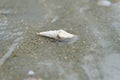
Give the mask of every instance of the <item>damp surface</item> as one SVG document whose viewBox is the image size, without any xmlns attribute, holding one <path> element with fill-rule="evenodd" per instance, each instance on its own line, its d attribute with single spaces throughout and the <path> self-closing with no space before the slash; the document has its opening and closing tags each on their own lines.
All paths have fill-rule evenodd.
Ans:
<svg viewBox="0 0 120 80">
<path fill-rule="evenodd" d="M 5 61 L 0 68 L 0 80 L 23 80 L 30 79 L 27 73 L 31 70 L 35 72 L 34 78 L 40 78 L 43 80 L 120 80 L 120 23 L 120 3 L 115 3 L 108 7 L 98 6 L 96 0 L 0 0 L 0 65 L 4 55 L 8 53 L 13 53 Z M 63 42 L 58 42 L 55 40 L 36 35 L 36 33 L 43 31 L 51 30 L 55 30 L 58 29 L 63 29 L 71 33 L 76 34 L 80 38 L 72 44 L 67 44 Z"/>
</svg>

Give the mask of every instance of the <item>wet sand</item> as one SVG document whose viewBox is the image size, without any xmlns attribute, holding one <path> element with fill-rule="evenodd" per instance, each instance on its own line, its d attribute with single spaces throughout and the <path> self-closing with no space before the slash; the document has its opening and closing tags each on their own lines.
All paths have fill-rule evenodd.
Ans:
<svg viewBox="0 0 120 80">
<path fill-rule="evenodd" d="M 85 0 L 33 0 L 0 0 L 0 59 L 12 48 L 11 45 L 14 44 L 14 40 L 21 38 L 23 39 L 19 41 L 19 43 L 13 51 L 11 56 L 7 59 L 0 69 L 0 80 L 23 80 L 28 78 L 27 74 L 29 70 L 33 70 L 36 74 L 32 77 L 39 78 L 39 77 L 45 80 L 119 80 L 120 70 L 120 25 L 120 3 L 112 4 L 111 6 L 107 7 L 98 6 L 96 3 L 98 1 L 92 0 L 93 1 Z M 72 44 L 59 43 L 55 40 L 35 35 L 38 32 L 50 30 L 54 30 L 56 29 L 63 29 L 79 36 L 79 40 Z"/>
</svg>

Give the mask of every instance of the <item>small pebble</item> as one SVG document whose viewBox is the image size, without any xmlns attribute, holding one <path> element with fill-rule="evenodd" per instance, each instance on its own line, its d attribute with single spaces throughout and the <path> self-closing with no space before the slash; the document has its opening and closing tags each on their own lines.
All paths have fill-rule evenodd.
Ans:
<svg viewBox="0 0 120 80">
<path fill-rule="evenodd" d="M 106 7 L 111 5 L 112 3 L 110 1 L 106 0 L 98 0 L 97 4 L 100 6 L 106 6 Z"/>
<path fill-rule="evenodd" d="M 64 59 L 67 60 L 68 58 L 69 57 L 65 56 Z"/>
<path fill-rule="evenodd" d="M 33 70 L 29 70 L 28 75 L 31 75 L 29 76 L 34 75 L 35 75 L 35 72 Z"/>
<path fill-rule="evenodd" d="M 33 78 L 29 77 L 31 78 L 23 79 L 26 80 L 43 80 L 40 78 Z"/>
</svg>

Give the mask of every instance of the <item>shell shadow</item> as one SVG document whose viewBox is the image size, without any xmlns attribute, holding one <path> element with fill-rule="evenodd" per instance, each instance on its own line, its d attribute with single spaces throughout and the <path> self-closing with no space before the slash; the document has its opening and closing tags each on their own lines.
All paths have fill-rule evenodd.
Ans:
<svg viewBox="0 0 120 80">
<path fill-rule="evenodd" d="M 72 37 L 74 38 L 69 38 L 62 40 L 56 40 L 56 42 L 55 43 L 60 46 L 69 45 L 73 44 L 74 43 L 78 40 L 81 39 L 77 36 Z"/>
</svg>

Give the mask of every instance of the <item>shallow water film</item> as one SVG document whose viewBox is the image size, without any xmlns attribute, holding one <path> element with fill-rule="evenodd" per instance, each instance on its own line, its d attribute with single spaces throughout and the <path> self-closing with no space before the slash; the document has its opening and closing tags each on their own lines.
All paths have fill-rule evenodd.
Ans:
<svg viewBox="0 0 120 80">
<path fill-rule="evenodd" d="M 96 4 L 98 0 L 0 0 L 0 80 L 120 80 L 120 4 L 119 2 L 107 7 L 99 6 Z M 56 30 L 58 29 L 63 29 L 71 33 L 75 34 L 79 36 L 79 40 L 71 44 L 66 44 L 63 42 L 57 42 L 56 40 L 43 37 L 36 35 L 37 32 L 52 30 Z"/>
</svg>

